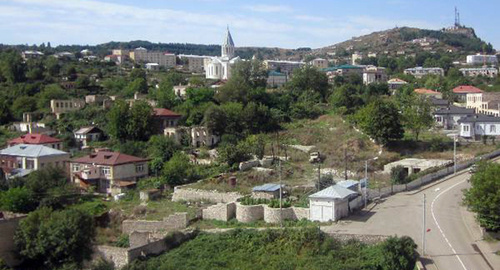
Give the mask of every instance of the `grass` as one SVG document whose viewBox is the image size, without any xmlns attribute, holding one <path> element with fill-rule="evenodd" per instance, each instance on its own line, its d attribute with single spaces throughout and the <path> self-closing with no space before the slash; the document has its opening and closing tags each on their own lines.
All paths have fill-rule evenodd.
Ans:
<svg viewBox="0 0 500 270">
<path fill-rule="evenodd" d="M 232 219 L 226 222 L 225 221 L 213 220 L 200 220 L 190 225 L 190 227 L 197 228 L 202 230 L 213 229 L 219 229 L 242 228 L 266 228 L 279 227 L 281 224 L 266 223 L 265 221 L 261 220 L 249 223 L 244 223 L 240 222 L 235 219 Z M 331 222 L 325 223 L 314 222 L 306 219 L 300 220 L 287 220 L 283 222 L 283 227 L 314 227 L 331 225 Z"/>
</svg>

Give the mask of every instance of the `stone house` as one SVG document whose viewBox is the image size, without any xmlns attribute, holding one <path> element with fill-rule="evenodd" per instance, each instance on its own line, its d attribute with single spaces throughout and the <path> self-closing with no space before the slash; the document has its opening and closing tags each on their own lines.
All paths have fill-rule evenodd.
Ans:
<svg viewBox="0 0 500 270">
<path fill-rule="evenodd" d="M 83 127 L 79 129 L 74 132 L 74 136 L 77 143 L 81 148 L 87 148 L 90 142 L 95 141 L 100 141 L 104 135 L 104 132 L 99 128 L 95 126 L 90 126 L 88 127 Z"/>
<path fill-rule="evenodd" d="M 195 127 L 191 128 L 191 136 L 192 146 L 195 147 L 199 147 L 204 146 L 211 147 L 216 145 L 220 140 L 220 136 L 218 136 L 214 134 L 205 127 L 201 126 L 197 126 L 199 127 Z"/>
<path fill-rule="evenodd" d="M 252 197 L 255 198 L 272 199 L 276 199 L 280 197 L 280 186 L 281 185 L 277 184 L 268 183 L 263 185 L 253 187 L 252 190 Z M 281 186 L 281 190 L 283 193 L 284 189 L 284 185 Z"/>
<path fill-rule="evenodd" d="M 477 114 L 482 114 L 494 116 L 500 116 L 500 92 L 484 92 L 482 93 L 468 93 L 466 97 L 466 107 L 474 109 Z"/>
<path fill-rule="evenodd" d="M 51 100 L 50 103 L 51 112 L 56 115 L 57 119 L 59 119 L 61 115 L 62 114 L 67 112 L 79 110 L 85 107 L 85 100 L 76 99 L 72 99 L 70 100 Z"/>
<path fill-rule="evenodd" d="M 179 119 L 181 118 L 181 115 L 174 112 L 170 110 L 162 108 L 154 108 L 153 123 L 154 128 L 154 132 L 157 134 L 164 134 L 164 130 L 167 128 L 177 127 Z"/>
<path fill-rule="evenodd" d="M 466 102 L 467 96 L 469 94 L 482 93 L 484 92 L 480 89 L 476 87 L 468 85 L 462 85 L 455 87 L 452 91 L 456 97 L 457 97 L 460 102 Z"/>
</svg>

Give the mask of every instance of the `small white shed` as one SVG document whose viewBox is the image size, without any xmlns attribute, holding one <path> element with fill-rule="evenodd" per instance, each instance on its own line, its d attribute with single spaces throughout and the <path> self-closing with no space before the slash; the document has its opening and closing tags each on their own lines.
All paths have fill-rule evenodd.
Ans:
<svg viewBox="0 0 500 270">
<path fill-rule="evenodd" d="M 310 204 L 310 220 L 315 221 L 325 222 L 332 221 L 336 221 L 344 217 L 349 215 L 349 198 L 357 193 L 353 191 L 343 187 L 339 185 L 334 185 L 327 188 L 309 196 Z"/>
</svg>

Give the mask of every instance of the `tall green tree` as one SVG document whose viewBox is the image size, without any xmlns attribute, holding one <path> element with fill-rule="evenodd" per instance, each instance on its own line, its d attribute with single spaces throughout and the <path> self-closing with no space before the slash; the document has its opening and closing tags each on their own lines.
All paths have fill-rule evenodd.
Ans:
<svg viewBox="0 0 500 270">
<path fill-rule="evenodd" d="M 114 138 L 123 141 L 127 139 L 128 135 L 128 129 L 127 124 L 130 118 L 129 106 L 125 101 L 117 100 L 111 108 L 107 115 L 108 123 L 107 127 L 108 129 L 108 133 Z"/>
<path fill-rule="evenodd" d="M 480 165 L 476 173 L 473 174 L 470 180 L 471 184 L 471 189 L 464 191 L 464 202 L 473 212 L 477 213 L 477 218 L 481 226 L 490 231 L 500 231 L 500 165 L 495 163 L 485 163 Z"/>
<path fill-rule="evenodd" d="M 355 120 L 362 130 L 380 144 L 386 144 L 391 141 L 403 138 L 404 131 L 401 122 L 401 116 L 396 106 L 390 101 L 380 99 L 370 103 L 356 113 Z"/>
<path fill-rule="evenodd" d="M 412 94 L 407 97 L 401 107 L 404 126 L 407 129 L 412 131 L 415 136 L 415 140 L 418 141 L 419 135 L 422 131 L 431 128 L 434 122 L 432 115 L 431 106 L 429 100 L 424 97 Z"/>
<path fill-rule="evenodd" d="M 296 69 L 293 74 L 292 78 L 288 86 L 297 97 L 301 95 L 309 95 L 312 93 L 320 94 L 318 95 L 322 98 L 317 102 L 325 102 L 329 93 L 329 89 L 328 78 L 325 73 L 309 65 L 307 65 L 300 69 Z"/>
<path fill-rule="evenodd" d="M 8 83 L 12 84 L 24 81 L 25 77 L 26 66 L 21 56 L 17 51 L 11 50 L 12 51 L 7 51 L 0 54 L 0 72 L 2 76 Z"/>
<path fill-rule="evenodd" d="M 127 124 L 127 129 L 128 137 L 132 140 L 137 140 L 144 141 L 148 140 L 152 133 L 153 127 L 152 123 L 153 119 L 153 110 L 151 106 L 147 102 L 143 101 L 136 101 L 130 109 L 129 118 Z"/>
</svg>

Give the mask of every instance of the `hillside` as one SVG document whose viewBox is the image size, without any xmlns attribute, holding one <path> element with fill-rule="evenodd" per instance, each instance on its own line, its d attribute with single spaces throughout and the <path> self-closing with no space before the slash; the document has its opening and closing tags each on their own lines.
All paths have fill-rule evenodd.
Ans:
<svg viewBox="0 0 500 270">
<path fill-rule="evenodd" d="M 405 27 L 400 28 L 395 28 L 358 37 L 354 37 L 351 39 L 337 44 L 314 50 L 312 54 L 334 54 L 338 56 L 346 56 L 353 52 L 358 52 L 365 55 L 369 53 L 394 55 L 398 55 L 416 53 L 424 51 L 435 52 L 443 51 L 448 52 L 452 52 L 460 55 L 471 54 L 481 52 L 491 53 L 494 51 L 492 45 L 485 42 L 476 36 L 473 28 L 446 29 L 440 30 L 430 30 Z"/>
</svg>

